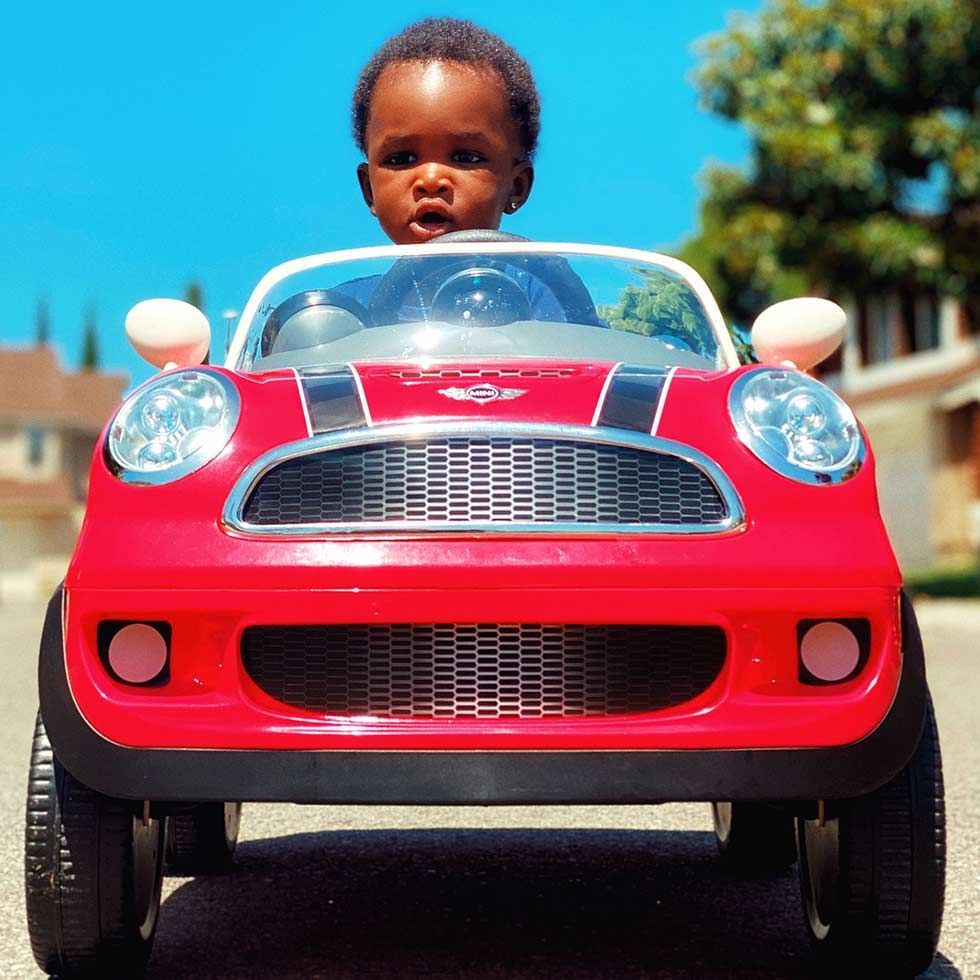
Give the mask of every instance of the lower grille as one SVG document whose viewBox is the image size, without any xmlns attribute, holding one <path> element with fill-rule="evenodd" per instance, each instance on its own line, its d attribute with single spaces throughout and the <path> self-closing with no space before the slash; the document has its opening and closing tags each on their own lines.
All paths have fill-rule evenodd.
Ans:
<svg viewBox="0 0 980 980">
<path fill-rule="evenodd" d="M 707 690 L 721 672 L 727 651 L 723 629 L 705 626 L 643 626 L 448 624 L 392 625 L 258 626 L 244 630 L 241 655 L 247 675 L 269 696 L 288 705 L 321 714 L 417 718 L 530 718 L 602 716 L 649 712 L 684 703 Z"/>
</svg>

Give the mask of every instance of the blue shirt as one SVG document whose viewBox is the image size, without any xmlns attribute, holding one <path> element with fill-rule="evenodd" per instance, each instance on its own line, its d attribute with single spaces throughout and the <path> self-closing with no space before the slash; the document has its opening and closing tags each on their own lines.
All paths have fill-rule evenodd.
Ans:
<svg viewBox="0 0 980 980">
<path fill-rule="evenodd" d="M 565 311 L 552 292 L 537 277 L 518 267 L 508 265 L 502 270 L 521 286 L 527 296 L 533 319 L 554 322 L 567 322 Z M 374 275 L 349 281 L 334 287 L 336 291 L 361 304 L 365 309 L 369 309 L 375 292 L 384 276 Z M 417 322 L 429 320 L 429 307 L 417 304 L 412 306 L 407 296 L 398 313 L 398 321 L 403 322 Z"/>
</svg>

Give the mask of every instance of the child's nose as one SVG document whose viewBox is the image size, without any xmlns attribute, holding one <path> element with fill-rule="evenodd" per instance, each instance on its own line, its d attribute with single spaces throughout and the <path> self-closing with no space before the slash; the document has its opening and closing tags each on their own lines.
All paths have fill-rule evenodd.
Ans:
<svg viewBox="0 0 980 980">
<path fill-rule="evenodd" d="M 435 162 L 424 163 L 416 172 L 415 189 L 417 193 L 428 194 L 436 194 L 446 191 L 450 188 L 449 177 L 445 168 Z"/>
</svg>

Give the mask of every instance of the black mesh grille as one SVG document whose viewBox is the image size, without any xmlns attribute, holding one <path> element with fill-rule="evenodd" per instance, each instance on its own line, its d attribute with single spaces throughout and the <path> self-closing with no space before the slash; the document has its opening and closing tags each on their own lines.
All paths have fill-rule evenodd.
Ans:
<svg viewBox="0 0 980 980">
<path fill-rule="evenodd" d="M 729 514 L 715 485 L 698 466 L 677 457 L 619 446 L 538 438 L 441 437 L 415 442 L 386 443 L 325 451 L 278 464 L 262 477 L 243 505 L 244 521 L 259 526 L 403 521 L 460 522 L 704 525 L 720 524 Z"/>
<path fill-rule="evenodd" d="M 698 626 L 596 626 L 573 625 L 416 624 L 405 625 L 256 626 L 244 630 L 241 654 L 246 672 L 259 687 L 277 701 L 318 713 L 383 717 L 488 718 L 529 718 L 615 715 L 651 711 L 687 702 L 707 689 L 719 675 L 726 656 L 726 636 L 721 628 Z"/>
</svg>

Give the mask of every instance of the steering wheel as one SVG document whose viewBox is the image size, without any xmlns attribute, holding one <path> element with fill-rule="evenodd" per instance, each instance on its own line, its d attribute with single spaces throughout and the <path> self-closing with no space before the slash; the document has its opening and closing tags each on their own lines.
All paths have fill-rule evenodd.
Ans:
<svg viewBox="0 0 980 980">
<path fill-rule="evenodd" d="M 497 326 L 533 318 L 531 306 L 525 290 L 514 278 L 495 268 L 470 267 L 446 277 L 442 270 L 432 273 L 418 285 L 418 293 L 424 297 L 430 290 L 429 281 L 437 278 L 430 307 L 431 319 L 470 326 Z"/>
<path fill-rule="evenodd" d="M 587 288 L 562 256 L 517 254 L 493 256 L 473 254 L 464 256 L 418 257 L 399 259 L 384 275 L 375 290 L 369 306 L 370 322 L 376 325 L 395 322 L 405 299 L 423 282 L 432 283 L 436 280 L 445 285 L 457 277 L 465 280 L 467 272 L 486 281 L 488 273 L 497 273 L 509 280 L 508 272 L 516 268 L 539 280 L 552 294 L 569 322 L 603 327 Z M 470 229 L 445 234 L 436 239 L 440 243 L 527 242 L 522 236 L 490 229 Z M 511 320 L 502 320 L 500 307 L 485 325 L 491 325 L 529 318 L 526 301 L 522 308 L 521 303 L 513 303 L 514 315 Z M 451 304 L 457 308 L 466 302 Z"/>
<path fill-rule="evenodd" d="M 279 304 L 269 315 L 264 325 L 260 349 L 262 358 L 274 352 L 279 334 L 289 321 L 310 311 L 332 309 L 343 315 L 348 322 L 341 333 L 349 333 L 362 328 L 369 322 L 369 313 L 362 304 L 338 291 L 331 289 L 314 289 L 294 294 Z M 321 339 L 311 336 L 309 341 L 298 346 L 309 346 L 335 338 L 326 335 Z"/>
</svg>

